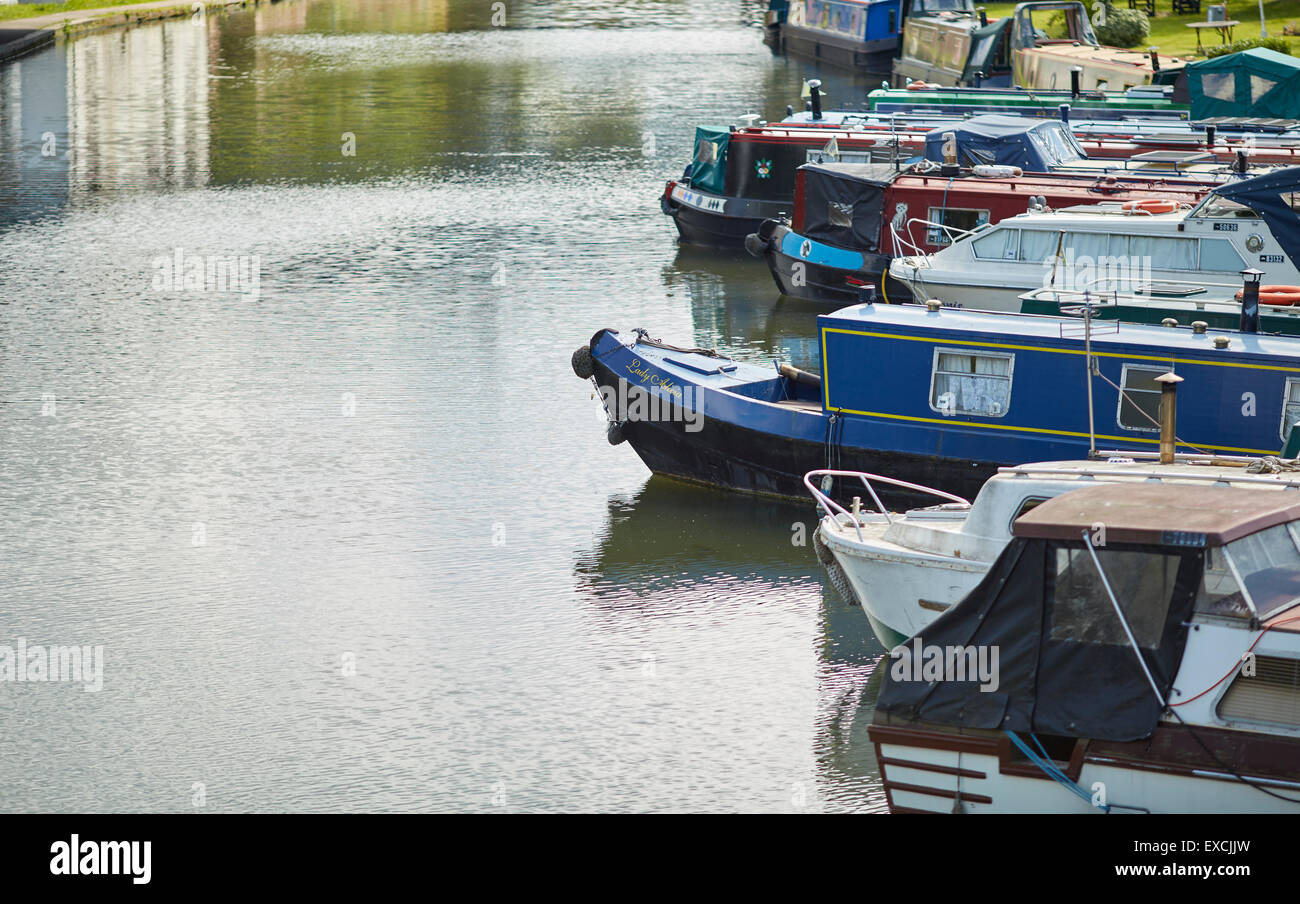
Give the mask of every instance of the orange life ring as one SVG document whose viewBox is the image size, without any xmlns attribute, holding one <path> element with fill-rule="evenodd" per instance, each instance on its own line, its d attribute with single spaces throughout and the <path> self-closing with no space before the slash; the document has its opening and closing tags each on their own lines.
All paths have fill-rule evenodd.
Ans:
<svg viewBox="0 0 1300 904">
<path fill-rule="evenodd" d="M 907 90 L 922 90 L 929 89 L 937 86 L 933 86 L 923 81 L 917 81 L 909 82 L 906 87 Z"/>
<path fill-rule="evenodd" d="M 1300 304 L 1300 286 L 1274 285 L 1260 285 L 1259 303 L 1280 306 L 1291 306 Z M 1241 300 L 1243 296 L 1243 290 L 1238 290 L 1235 295 L 1236 300 Z"/>
<path fill-rule="evenodd" d="M 1180 207 L 1180 203 L 1175 200 L 1166 200 L 1152 199 L 1150 200 L 1139 200 L 1124 202 L 1121 209 L 1127 212 L 1139 212 L 1147 214 L 1161 214 L 1177 211 Z"/>
</svg>

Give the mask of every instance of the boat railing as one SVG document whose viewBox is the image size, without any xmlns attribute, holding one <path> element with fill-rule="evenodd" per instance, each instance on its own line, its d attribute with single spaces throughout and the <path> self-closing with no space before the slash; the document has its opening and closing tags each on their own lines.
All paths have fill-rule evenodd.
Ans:
<svg viewBox="0 0 1300 904">
<path fill-rule="evenodd" d="M 1084 480 L 1113 479 L 1118 477 L 1148 481 L 1198 482 L 1283 487 L 1289 490 L 1300 490 L 1300 474 L 1294 477 L 1258 475 L 1244 470 L 1241 475 L 1209 474 L 1196 474 L 1183 471 L 1173 472 L 1146 469 L 1120 470 L 1101 468 L 1080 468 L 1020 465 L 1000 467 L 997 473 L 1021 477 L 1076 477 Z M 1175 457 L 1175 463 L 1244 468 L 1249 463 L 1258 459 L 1245 456 L 1214 456 L 1179 453 Z M 1097 459 L 1111 458 L 1158 461 L 1158 453 L 1130 451 L 1098 451 Z"/>
<path fill-rule="evenodd" d="M 966 236 L 974 234 L 984 228 L 984 224 L 974 229 L 965 229 L 921 218 L 909 218 L 904 225 L 904 234 L 900 235 L 894 222 L 890 221 L 890 233 L 894 257 L 917 257 L 922 261 L 921 266 L 929 266 L 928 253 L 911 239 L 914 225 L 924 227 L 927 232 L 932 229 L 941 231 L 946 240 L 943 244 L 950 245 Z M 899 254 L 899 248 L 906 250 L 908 254 Z"/>
<path fill-rule="evenodd" d="M 858 478 L 866 489 L 878 512 L 884 516 L 887 524 L 893 524 L 893 519 L 872 485 L 873 480 L 896 487 L 933 496 L 969 507 L 971 503 L 967 499 L 932 488 L 885 476 L 861 471 L 818 469 L 806 473 L 802 481 L 815 500 L 829 515 L 845 515 L 854 526 L 859 540 L 864 540 L 861 530 L 862 524 L 858 517 L 859 512 L 851 511 L 831 498 L 828 494 L 814 485 L 813 478 L 832 477 Z"/>
</svg>

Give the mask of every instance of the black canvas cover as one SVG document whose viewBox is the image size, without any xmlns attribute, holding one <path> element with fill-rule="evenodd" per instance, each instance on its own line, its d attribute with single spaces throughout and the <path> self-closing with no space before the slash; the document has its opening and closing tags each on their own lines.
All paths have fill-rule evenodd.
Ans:
<svg viewBox="0 0 1300 904">
<path fill-rule="evenodd" d="M 897 173 L 892 166 L 881 164 L 806 164 L 800 168 L 803 175 L 803 233 L 813 239 L 840 247 L 875 253 L 878 249 L 885 190 Z"/>
<path fill-rule="evenodd" d="M 918 634 L 922 648 L 997 648 L 997 689 L 982 691 L 980 678 L 967 675 L 968 680 L 917 680 L 889 656 L 880 664 L 886 671 L 876 710 L 907 721 L 1121 741 L 1141 739 L 1151 735 L 1162 712 L 1082 542 L 1014 538 L 975 590 Z M 1204 549 L 1112 545 L 1096 550 L 1141 647 L 1142 655 L 1166 700 L 1181 660 L 1203 564 Z M 916 649 L 916 638 L 901 647 Z"/>
<path fill-rule="evenodd" d="M 798 167 L 807 162 L 809 150 L 807 144 L 777 139 L 765 140 L 733 136 L 729 144 L 725 185 L 726 196 L 758 200 L 789 201 L 794 195 L 795 174 Z"/>
</svg>

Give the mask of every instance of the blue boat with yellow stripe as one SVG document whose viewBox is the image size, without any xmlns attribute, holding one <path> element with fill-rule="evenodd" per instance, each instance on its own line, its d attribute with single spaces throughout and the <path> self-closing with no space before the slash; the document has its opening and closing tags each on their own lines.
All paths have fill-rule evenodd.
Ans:
<svg viewBox="0 0 1300 904">
<path fill-rule="evenodd" d="M 1206 329 L 1203 324 L 1175 327 L 959 310 L 930 305 L 862 304 L 817 318 L 822 374 L 734 361 L 709 350 L 675 347 L 639 331 L 632 337 L 603 329 L 573 355 L 575 372 L 594 381 L 606 405 L 611 443 L 628 441 L 652 472 L 745 492 L 796 498 L 803 496 L 802 477 L 809 469 L 830 468 L 883 473 L 972 498 L 996 468 L 1028 461 L 1078 460 L 1102 450 L 1157 452 L 1159 444 L 1158 414 L 1161 385 L 1155 378 L 1172 371 L 1182 378 L 1177 395 L 1177 452 L 1236 456 L 1279 455 L 1292 425 L 1300 418 L 1300 339 L 1250 331 Z"/>
</svg>

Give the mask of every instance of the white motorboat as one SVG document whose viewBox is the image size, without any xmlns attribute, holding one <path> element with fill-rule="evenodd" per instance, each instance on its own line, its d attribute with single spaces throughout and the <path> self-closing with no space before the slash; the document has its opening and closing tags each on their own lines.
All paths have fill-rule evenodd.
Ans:
<svg viewBox="0 0 1300 904">
<path fill-rule="evenodd" d="M 816 470 L 805 476 L 805 485 L 826 513 L 813 536 L 816 551 L 840 593 L 861 606 L 881 642 L 890 648 L 919 632 L 960 601 L 977 586 L 1010 541 L 1015 520 L 1049 498 L 1101 483 L 1247 487 L 1257 489 L 1300 490 L 1300 472 L 1254 473 L 1247 471 L 1251 459 L 1183 455 L 1168 465 L 1124 453 L 1105 460 L 1037 463 L 1003 468 L 985 483 L 973 503 L 949 494 L 890 478 L 861 472 Z M 862 482 L 866 498 L 876 500 L 876 510 L 849 511 L 821 491 L 820 482 L 827 476 Z M 936 496 L 940 504 L 891 514 L 880 507 L 875 486 L 881 484 Z"/>
<path fill-rule="evenodd" d="M 1047 500 L 1014 521 L 1013 535 L 976 589 L 881 663 L 883 679 L 869 730 L 891 812 L 1215 813 L 1300 812 L 1300 493 L 1254 487 L 1208 486 L 1163 478 L 1157 482 L 1108 480 Z"/>
<path fill-rule="evenodd" d="M 1022 294 L 1039 288 L 1069 292 L 1152 294 L 1165 284 L 1224 286 L 1244 269 L 1258 269 L 1268 290 L 1300 286 L 1300 272 L 1293 261 L 1300 258 L 1300 229 L 1290 205 L 1300 194 L 1300 167 L 1293 167 L 1216 188 L 1194 207 L 1157 201 L 1108 202 L 1029 212 L 969 231 L 954 231 L 953 242 L 935 253 L 912 253 L 892 260 L 888 275 L 906 284 L 915 298 L 935 298 L 950 306 L 999 311 L 1020 311 Z M 907 238 L 894 230 L 895 248 L 908 246 Z"/>
</svg>

